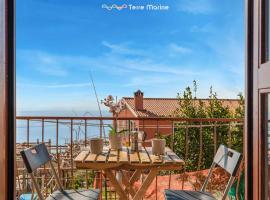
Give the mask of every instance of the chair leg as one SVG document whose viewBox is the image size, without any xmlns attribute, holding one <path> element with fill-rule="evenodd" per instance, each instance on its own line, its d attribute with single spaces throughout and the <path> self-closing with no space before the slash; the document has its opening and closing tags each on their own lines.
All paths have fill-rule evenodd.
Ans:
<svg viewBox="0 0 270 200">
<path fill-rule="evenodd" d="M 35 188 L 37 193 L 40 200 L 45 200 L 42 194 L 41 193 L 40 189 L 32 173 L 29 174 L 32 182 Z"/>
</svg>

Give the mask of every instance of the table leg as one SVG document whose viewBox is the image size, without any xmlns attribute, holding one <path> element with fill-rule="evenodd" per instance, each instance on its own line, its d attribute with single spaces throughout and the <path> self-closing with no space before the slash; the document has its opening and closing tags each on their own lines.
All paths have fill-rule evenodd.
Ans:
<svg viewBox="0 0 270 200">
<path fill-rule="evenodd" d="M 128 199 L 122 187 L 119 183 L 114 175 L 111 170 L 105 170 L 106 175 L 109 179 L 112 185 L 113 186 L 120 197 L 121 200 L 125 200 Z"/>
<path fill-rule="evenodd" d="M 158 169 L 152 169 L 148 175 L 145 180 L 142 184 L 140 188 L 136 193 L 133 199 L 134 200 L 141 200 L 143 196 L 147 190 L 150 185 L 151 184 L 158 173 Z"/>
<path fill-rule="evenodd" d="M 125 192 L 129 193 L 133 198 L 135 196 L 136 192 L 133 187 L 133 183 L 132 185 L 131 183 L 126 177 L 123 173 L 123 171 L 121 171 L 122 175 L 122 180 L 124 185 L 126 186 L 125 191 Z"/>
<path fill-rule="evenodd" d="M 141 170 L 136 170 L 133 174 L 129 181 L 132 186 L 138 179 L 138 178 L 141 174 Z"/>
</svg>

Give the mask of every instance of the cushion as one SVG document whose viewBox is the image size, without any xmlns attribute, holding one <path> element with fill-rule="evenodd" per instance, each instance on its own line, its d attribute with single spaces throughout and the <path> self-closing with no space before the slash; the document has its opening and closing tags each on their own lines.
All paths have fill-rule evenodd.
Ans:
<svg viewBox="0 0 270 200">
<path fill-rule="evenodd" d="M 194 191 L 176 190 L 165 190 L 165 199 L 168 200 L 216 200 L 210 193 L 198 191 Z"/>
<path fill-rule="evenodd" d="M 46 200 L 97 200 L 99 196 L 99 190 L 97 189 L 82 189 L 78 190 L 65 190 L 62 192 L 58 190 L 52 193 Z"/>
</svg>

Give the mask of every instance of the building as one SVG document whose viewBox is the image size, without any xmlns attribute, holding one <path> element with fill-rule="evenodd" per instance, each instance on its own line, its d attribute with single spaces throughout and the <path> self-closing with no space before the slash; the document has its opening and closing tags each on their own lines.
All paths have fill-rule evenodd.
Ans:
<svg viewBox="0 0 270 200">
<path fill-rule="evenodd" d="M 118 115 L 119 118 L 136 118 L 136 120 L 118 120 L 118 127 L 121 129 L 137 130 L 146 132 L 148 140 L 154 137 L 157 132 L 163 135 L 169 135 L 173 133 L 174 129 L 174 122 L 171 120 L 164 120 L 160 121 L 156 120 L 156 118 L 170 118 L 174 116 L 174 112 L 179 108 L 179 99 L 175 98 L 145 98 L 142 91 L 139 90 L 135 92 L 133 97 L 123 97 L 121 101 L 125 104 L 124 109 L 119 112 Z M 239 100 L 235 99 L 221 99 L 224 106 L 227 106 L 234 111 L 239 105 Z M 198 99 L 194 100 L 196 104 L 201 100 L 207 105 L 210 100 L 208 99 Z M 155 119 L 151 120 L 142 120 L 142 118 L 155 118 Z"/>
</svg>

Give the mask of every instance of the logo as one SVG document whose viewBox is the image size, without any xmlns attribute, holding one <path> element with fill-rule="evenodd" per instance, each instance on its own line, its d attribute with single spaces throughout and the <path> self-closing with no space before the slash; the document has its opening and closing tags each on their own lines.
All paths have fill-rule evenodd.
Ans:
<svg viewBox="0 0 270 200">
<path fill-rule="evenodd" d="M 128 8 L 127 4 L 120 5 L 112 4 L 113 5 L 102 4 L 102 9 L 106 9 L 110 11 L 114 9 L 116 9 L 120 11 L 124 9 L 127 9 Z"/>
</svg>

